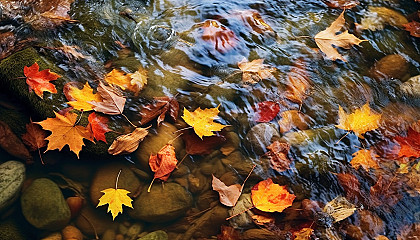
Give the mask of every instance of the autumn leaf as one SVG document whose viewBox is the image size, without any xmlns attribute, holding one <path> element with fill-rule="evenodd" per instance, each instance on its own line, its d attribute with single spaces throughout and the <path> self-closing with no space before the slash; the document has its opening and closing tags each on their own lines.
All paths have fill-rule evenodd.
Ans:
<svg viewBox="0 0 420 240">
<path fill-rule="evenodd" d="M 346 9 L 350 9 L 358 5 L 359 3 L 359 1 L 357 0 L 324 0 L 325 4 L 329 7 L 334 8 Z"/>
<path fill-rule="evenodd" d="M 167 181 L 167 180 L 174 169 L 175 169 L 178 162 L 176 158 L 175 149 L 171 144 L 167 144 L 163 147 L 162 147 L 156 155 L 152 154 L 149 159 L 149 165 L 151 169 L 155 174 L 153 180 L 150 185 L 148 189 L 148 192 L 150 192 L 151 187 L 155 179 L 160 179 L 163 181 Z"/>
<path fill-rule="evenodd" d="M 228 29 L 216 20 L 207 20 L 202 24 L 203 33 L 201 37 L 205 41 L 209 42 L 214 45 L 214 49 L 222 53 L 226 52 L 230 50 L 236 46 L 238 42 L 238 39 L 232 30 Z"/>
<path fill-rule="evenodd" d="M 275 118 L 280 110 L 280 107 L 278 103 L 277 102 L 269 101 L 262 101 L 264 102 L 259 102 L 256 108 L 257 110 L 257 116 L 258 116 L 256 120 L 258 122 L 269 122 Z"/>
<path fill-rule="evenodd" d="M 96 102 L 100 102 L 102 101 L 102 97 L 98 94 L 93 93 L 93 90 L 88 83 L 87 81 L 81 90 L 76 86 L 80 83 L 74 82 L 70 82 L 66 84 L 65 84 L 63 89 L 63 93 L 64 93 L 68 101 L 69 101 L 68 104 L 74 108 L 81 111 L 92 111 L 94 106 L 90 103 L 88 103 L 92 101 Z"/>
<path fill-rule="evenodd" d="M 111 131 L 108 127 L 107 122 L 108 124 L 108 118 L 97 115 L 94 111 L 93 113 L 90 114 L 88 118 L 89 126 L 93 134 L 93 137 L 98 141 L 102 141 L 106 143 L 107 143 L 105 135 L 105 133 Z"/>
<path fill-rule="evenodd" d="M 270 178 L 260 182 L 254 186 L 251 190 L 251 198 L 253 203 L 256 208 L 262 211 L 269 212 L 281 212 L 288 207 L 291 206 L 296 196 L 293 194 L 289 193 L 285 186 L 281 186 L 277 184 L 273 183 L 272 179 Z"/>
<path fill-rule="evenodd" d="M 338 222 L 345 219 L 350 216 L 354 213 L 356 209 L 355 205 L 354 205 L 347 201 L 347 199 L 343 197 L 339 196 L 334 199 L 326 204 L 323 210 L 323 211 L 327 213 L 332 217 L 334 218 L 334 222 Z"/>
<path fill-rule="evenodd" d="M 376 169 L 380 168 L 376 160 L 377 157 L 380 157 L 376 154 L 371 150 L 369 150 L 363 149 L 358 151 L 353 154 L 353 158 L 350 163 L 355 169 L 360 169 L 358 168 L 363 167 L 367 172 L 371 168 Z"/>
<path fill-rule="evenodd" d="M 212 186 L 213 190 L 218 192 L 219 193 L 220 201 L 223 205 L 230 207 L 231 207 L 235 206 L 241 194 L 242 190 L 242 186 L 238 184 L 227 186 L 219 179 L 213 175 Z"/>
<path fill-rule="evenodd" d="M 243 73 L 242 77 L 242 81 L 247 84 L 255 84 L 264 79 L 273 78 L 272 72 L 276 72 L 276 68 L 268 66 L 270 65 L 264 64 L 263 63 L 264 59 L 257 59 L 250 62 L 249 62 L 244 58 L 242 61 L 238 62 L 238 66 L 242 72 Z"/>
<path fill-rule="evenodd" d="M 345 23 L 344 14 L 344 10 L 337 19 L 326 29 L 322 31 L 315 35 L 315 41 L 320 50 L 326 54 L 326 56 L 332 60 L 336 60 L 339 59 L 345 62 L 346 61 L 338 52 L 333 46 L 339 47 L 347 49 L 350 49 L 352 45 L 358 45 L 362 42 L 368 40 L 361 40 L 351 34 L 349 34 L 347 30 L 339 34 L 335 34 L 341 31 Z"/>
<path fill-rule="evenodd" d="M 155 97 L 153 103 L 147 105 L 143 107 L 140 111 L 141 120 L 140 124 L 143 125 L 148 123 L 157 117 L 157 124 L 160 125 L 160 123 L 164 121 L 165 117 L 168 116 L 174 122 L 177 120 L 179 112 L 179 105 L 178 101 L 174 98 L 164 97 Z"/>
<path fill-rule="evenodd" d="M 303 59 L 298 58 L 290 70 L 287 76 L 288 82 L 286 89 L 285 97 L 291 101 L 302 105 L 304 99 L 308 96 L 310 91 L 312 88 L 312 83 L 307 72 L 306 68 L 306 64 Z"/>
<path fill-rule="evenodd" d="M 283 111 L 280 115 L 281 119 L 278 121 L 280 132 L 280 133 L 284 133 L 289 131 L 294 128 L 296 128 L 300 130 L 305 130 L 309 128 L 308 124 L 310 120 L 308 116 L 301 112 L 297 110 L 286 110 L 288 111 Z"/>
<path fill-rule="evenodd" d="M 190 112 L 184 108 L 184 114 L 182 117 L 187 124 L 193 127 L 195 132 L 201 139 L 205 136 L 210 136 L 214 135 L 213 131 L 218 131 L 222 130 L 222 129 L 227 126 L 213 121 L 217 116 L 219 112 L 218 107 L 205 109 L 197 108 L 194 112 Z"/>
<path fill-rule="evenodd" d="M 410 188 L 406 191 L 409 193 L 411 197 L 418 197 L 420 194 L 420 162 L 418 162 L 418 163 L 414 165 L 409 167 L 409 166 L 406 167 L 407 171 L 404 176 L 405 181 L 406 185 Z"/>
<path fill-rule="evenodd" d="M 41 125 L 43 129 L 51 131 L 53 133 L 45 139 L 48 140 L 48 146 L 46 151 L 57 149 L 60 150 L 67 144 L 72 152 L 73 151 L 79 159 L 79 153 L 84 145 L 83 139 L 86 139 L 90 141 L 94 141 L 92 135 L 88 128 L 81 126 L 76 124 L 78 116 L 75 113 L 69 112 L 63 116 L 54 112 L 56 117 L 54 118 L 47 118 L 46 120 L 36 123 Z"/>
<path fill-rule="evenodd" d="M 264 225 L 274 224 L 275 222 L 275 218 L 274 216 L 256 215 L 252 215 L 251 217 L 254 223 L 260 226 L 266 226 Z"/>
<path fill-rule="evenodd" d="M 128 73 L 126 73 L 117 69 L 114 69 L 106 75 L 104 81 L 108 83 L 109 84 L 114 85 L 119 87 L 123 90 L 127 90 L 133 92 L 137 94 L 138 92 L 144 88 L 145 84 L 147 84 L 147 71 L 143 69 L 139 69 L 139 70 L 132 74 Z"/>
<path fill-rule="evenodd" d="M 106 212 L 111 212 L 113 219 L 114 220 L 117 215 L 123 211 L 122 206 L 124 205 L 128 207 L 133 208 L 132 203 L 131 204 L 132 200 L 127 194 L 131 192 L 124 189 L 118 189 L 117 182 L 118 184 L 118 178 L 121 172 L 121 170 L 120 170 L 117 177 L 116 184 L 115 188 L 110 188 L 100 191 L 105 194 L 100 198 L 97 207 L 108 204 L 108 211 Z"/>
<path fill-rule="evenodd" d="M 298 231 L 293 233 L 294 237 L 294 240 L 307 240 L 311 239 L 311 236 L 314 230 L 310 228 L 302 228 L 302 229 Z"/>
<path fill-rule="evenodd" d="M 419 38 L 420 36 L 420 23 L 416 21 L 411 21 L 411 22 L 404 24 L 403 25 L 406 31 L 409 31 L 411 36 L 413 36 Z"/>
<path fill-rule="evenodd" d="M 217 235 L 217 240 L 240 240 L 241 238 L 241 236 L 239 232 L 234 228 L 230 226 L 226 226 L 222 225 L 221 228 L 221 233 Z"/>
<path fill-rule="evenodd" d="M 113 115 L 117 115 L 122 114 L 126 100 L 118 91 L 118 90 L 109 86 L 104 85 L 101 81 L 98 86 L 97 90 L 103 100 L 98 102 L 99 101 L 89 101 L 88 103 L 92 104 L 94 106 L 93 109 L 98 112 L 101 112 L 105 114 Z"/>
<path fill-rule="evenodd" d="M 402 189 L 402 183 L 397 180 L 394 176 L 380 175 L 375 185 L 370 188 L 370 195 L 371 205 L 375 207 L 382 206 L 380 207 L 387 206 L 393 206 L 403 197 L 401 193 Z"/>
<path fill-rule="evenodd" d="M 398 157 L 413 157 L 417 158 L 420 157 L 420 133 L 414 130 L 410 127 L 407 132 L 407 136 L 405 137 L 397 136 L 393 139 L 400 145 L 400 148 L 398 153 Z"/>
<path fill-rule="evenodd" d="M 209 136 L 207 137 L 199 138 L 196 134 L 188 132 L 181 135 L 182 139 L 184 140 L 186 153 L 190 155 L 204 155 L 212 153 L 213 151 L 217 149 L 225 142 L 226 142 L 226 138 L 222 135 Z"/>
<path fill-rule="evenodd" d="M 47 141 L 44 139 L 47 137 L 48 133 L 44 130 L 39 125 L 32 122 L 28 124 L 26 124 L 26 133 L 22 135 L 22 139 L 23 143 L 28 146 L 30 151 L 35 151 L 43 147 L 47 146 Z"/>
<path fill-rule="evenodd" d="M 128 89 L 133 92 L 137 95 L 145 86 L 147 83 L 148 76 L 147 75 L 147 70 L 140 68 L 140 69 L 133 73 L 129 75 L 131 79 L 129 88 Z"/>
<path fill-rule="evenodd" d="M 25 66 L 24 69 L 24 74 L 26 77 L 26 83 L 27 83 L 29 87 L 29 91 L 34 90 L 35 94 L 42 98 L 43 98 L 43 92 L 46 91 L 53 93 L 57 93 L 55 86 L 49 81 L 53 81 L 57 79 L 61 76 L 47 69 L 40 71 L 39 70 L 39 66 L 36 62 L 31 66 L 29 67 Z"/>
<path fill-rule="evenodd" d="M 259 34 L 261 34 L 267 32 L 274 32 L 272 28 L 263 20 L 259 12 L 258 12 L 254 10 L 243 10 L 239 11 L 235 11 L 234 16 L 239 16 L 244 23 L 251 29 L 255 32 Z"/>
<path fill-rule="evenodd" d="M 285 171 L 290 168 L 290 164 L 292 163 L 292 160 L 287 156 L 290 149 L 290 145 L 288 143 L 278 142 L 280 141 L 275 141 L 270 145 L 266 147 L 269 151 L 264 154 L 269 158 L 270 162 L 271 168 L 279 172 L 281 172 Z"/>
<path fill-rule="evenodd" d="M 352 174 L 348 173 L 337 173 L 337 178 L 340 184 L 343 188 L 346 194 L 346 198 L 347 198 L 352 201 L 364 200 L 361 197 L 365 195 L 361 193 L 361 185 L 357 177 Z"/>
<path fill-rule="evenodd" d="M 358 109 L 353 112 L 354 113 L 348 114 L 345 113 L 341 106 L 339 106 L 339 125 L 336 125 L 338 128 L 354 132 L 357 136 L 363 139 L 362 133 L 363 135 L 365 132 L 373 130 L 379 127 L 379 121 L 381 118 L 381 114 L 377 114 L 371 111 L 368 102 L 360 109 Z"/>
<path fill-rule="evenodd" d="M 108 153 L 113 155 L 128 154 L 134 152 L 138 147 L 141 141 L 147 136 L 149 132 L 146 130 L 149 128 L 136 128 L 134 131 L 128 134 L 119 136 L 115 139 L 111 145 L 108 150 Z"/>
</svg>

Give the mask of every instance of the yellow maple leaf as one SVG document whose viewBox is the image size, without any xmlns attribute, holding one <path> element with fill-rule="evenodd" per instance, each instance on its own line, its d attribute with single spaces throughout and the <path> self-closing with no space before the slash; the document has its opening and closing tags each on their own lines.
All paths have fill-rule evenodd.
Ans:
<svg viewBox="0 0 420 240">
<path fill-rule="evenodd" d="M 345 23 L 344 14 L 344 10 L 337 19 L 326 29 L 322 31 L 315 35 L 315 41 L 320 50 L 326 54 L 331 60 L 335 60 L 339 59 L 343 61 L 346 61 L 333 46 L 349 49 L 354 45 L 358 45 L 362 42 L 368 40 L 361 40 L 352 34 L 349 34 L 347 30 L 339 34 L 335 34 L 342 29 Z"/>
<path fill-rule="evenodd" d="M 113 219 L 114 220 L 117 215 L 123 211 L 122 206 L 123 205 L 132 208 L 132 199 L 126 194 L 131 193 L 125 189 L 109 188 L 101 191 L 101 192 L 105 194 L 100 198 L 97 207 L 107 204 L 109 205 L 108 207 L 108 211 L 106 212 L 111 212 Z"/>
<path fill-rule="evenodd" d="M 65 145 L 69 145 L 70 150 L 74 152 L 79 159 L 79 153 L 84 145 L 83 139 L 93 141 L 93 137 L 91 131 L 87 128 L 76 124 L 77 118 L 78 118 L 77 114 L 70 112 L 66 113 L 64 116 L 55 112 L 56 118 L 47 118 L 46 120 L 36 123 L 41 125 L 43 129 L 51 131 L 53 133 L 44 140 L 49 140 L 48 146 L 46 151 L 56 149 L 61 150 Z"/>
<path fill-rule="evenodd" d="M 277 69 L 264 64 L 263 63 L 264 59 L 257 59 L 250 62 L 249 62 L 245 59 L 241 60 L 243 61 L 238 62 L 238 67 L 242 70 L 243 74 L 242 81 L 245 83 L 250 84 L 254 84 L 258 82 L 263 79 L 271 78 L 273 77 L 272 73 Z"/>
<path fill-rule="evenodd" d="M 355 169 L 360 169 L 358 168 L 363 167 L 367 172 L 371 168 L 376 169 L 380 168 L 377 162 L 374 158 L 379 157 L 377 154 L 375 154 L 370 150 L 363 149 L 358 151 L 353 154 L 353 158 L 350 163 Z"/>
<path fill-rule="evenodd" d="M 350 114 L 345 113 L 341 106 L 339 106 L 339 125 L 336 125 L 338 128 L 354 132 L 357 136 L 363 139 L 363 136 L 361 135 L 368 131 L 373 130 L 379 127 L 379 121 L 381 118 L 381 114 L 377 114 L 371 111 L 368 102 L 360 109 L 358 109 L 354 112 Z"/>
<path fill-rule="evenodd" d="M 217 116 L 219 112 L 218 107 L 206 109 L 201 109 L 199 106 L 194 112 L 190 112 L 184 108 L 184 114 L 182 117 L 186 123 L 193 127 L 196 134 L 202 139 L 203 136 L 210 136 L 214 135 L 213 131 L 218 131 L 222 130 L 222 129 L 227 126 L 213 121 Z"/>
<path fill-rule="evenodd" d="M 70 105 L 74 108 L 78 110 L 85 111 L 89 111 L 93 110 L 93 105 L 89 103 L 91 101 L 100 102 L 102 101 L 102 97 L 98 94 L 93 93 L 93 89 L 90 87 L 88 83 L 86 83 L 82 89 L 72 86 L 69 87 L 68 94 L 75 100 L 67 103 Z"/>
<path fill-rule="evenodd" d="M 139 69 L 139 70 L 129 75 L 131 79 L 130 84 L 131 85 L 127 88 L 131 91 L 137 93 L 142 90 L 147 83 L 147 71 L 143 69 Z"/>
<path fill-rule="evenodd" d="M 140 69 L 134 73 L 126 73 L 122 71 L 115 69 L 114 69 L 106 75 L 104 80 L 110 84 L 115 85 L 119 87 L 123 90 L 127 90 L 132 92 L 137 93 L 144 88 L 145 84 L 147 84 L 147 71 L 143 69 Z"/>
</svg>

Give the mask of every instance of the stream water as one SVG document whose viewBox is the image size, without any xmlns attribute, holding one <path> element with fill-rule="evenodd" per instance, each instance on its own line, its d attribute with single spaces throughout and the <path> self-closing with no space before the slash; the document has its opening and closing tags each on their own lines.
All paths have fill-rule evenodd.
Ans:
<svg viewBox="0 0 420 240">
<path fill-rule="evenodd" d="M 420 41 L 403 28 L 400 22 L 418 19 L 419 4 L 413 0 L 361 0 L 359 5 L 345 11 L 346 29 L 365 41 L 358 46 L 337 50 L 347 61 L 331 61 L 317 47 L 314 36 L 328 27 L 342 13 L 342 9 L 328 7 L 325 2 L 341 2 L 345 1 L 265 0 L 244 0 L 240 1 L 200 0 L 75 0 L 71 6 L 70 16 L 79 22 L 48 30 L 32 30 L 27 25 L 3 24 L 2 31 L 12 31 L 22 38 L 35 35 L 41 52 L 64 45 L 77 46 L 77 51 L 85 57 L 82 61 L 71 61 L 59 54 L 50 54 L 69 81 L 88 82 L 92 85 L 113 69 L 117 69 L 132 73 L 141 68 L 148 70 L 148 84 L 137 96 L 127 95 L 125 114 L 137 125 L 140 120 L 138 111 L 155 97 L 169 96 L 178 99 L 182 109 L 210 108 L 219 106 L 220 112 L 218 122 L 229 126 L 226 131 L 239 138 L 237 150 L 245 163 L 234 162 L 218 146 L 209 154 L 187 156 L 183 163 L 188 169 L 189 175 L 176 174 L 168 179 L 190 189 L 194 201 L 186 216 L 164 223 L 159 223 L 135 220 L 125 213 L 117 217 L 114 233 L 123 238 L 110 237 L 106 239 L 138 239 L 139 234 L 159 230 L 167 231 L 170 239 L 190 239 L 215 239 L 220 232 L 220 225 L 233 226 L 240 232 L 266 228 L 247 222 L 204 220 L 198 223 L 198 219 L 215 204 L 201 206 L 206 194 L 211 193 L 211 173 L 219 177 L 227 173 L 233 176 L 231 183 L 242 183 L 251 165 L 256 164 L 254 172 L 245 185 L 243 193 L 249 193 L 252 186 L 264 179 L 271 178 L 277 183 L 284 185 L 297 196 L 294 205 L 283 213 L 275 213 L 276 224 L 270 228 L 271 234 L 243 235 L 244 239 L 293 239 L 293 233 L 306 226 L 314 229 L 311 239 L 373 239 L 381 235 L 394 239 L 416 239 L 420 237 L 416 223 L 420 223 L 419 170 L 414 170 L 419 159 L 395 156 L 395 136 L 406 136 L 408 127 L 420 119 L 419 82 L 403 89 L 401 85 L 409 79 L 420 74 Z M 130 167 L 149 172 L 138 160 L 140 153 L 134 153 L 123 158 L 107 160 L 77 158 L 73 156 L 68 160 L 56 160 L 46 166 L 38 163 L 27 169 L 28 176 L 35 178 L 57 171 L 90 190 L 93 173 L 104 165 L 118 160 Z M 375 113 L 383 114 L 379 128 L 364 134 L 364 139 L 337 127 L 340 106 L 349 114 L 367 103 Z M 334 224 L 331 216 L 312 215 L 306 218 L 304 213 L 314 211 L 306 201 L 318 202 L 321 207 L 338 196 L 345 196 L 357 209 L 355 214 Z M 279 172 L 269 168 L 263 157 L 267 143 L 279 139 L 292 145 L 287 156 L 294 161 L 288 170 Z M 304 62 L 304 67 L 300 69 L 309 80 L 309 88 L 301 102 L 291 101 L 284 96 L 290 87 L 289 75 L 297 62 Z M 244 83 L 242 73 L 237 64 L 244 60 L 262 59 L 273 71 L 271 76 L 255 83 Z M 375 149 L 379 165 L 376 169 L 355 168 L 350 164 L 354 153 L 362 149 Z M 270 101 L 279 103 L 280 113 L 268 124 L 258 122 L 258 103 Z M 278 128 L 285 116 L 280 114 L 290 110 L 300 111 L 292 120 L 293 126 L 285 130 Z M 347 180 L 339 180 L 343 173 L 354 175 L 361 184 L 352 186 Z M 142 225 L 142 230 L 132 237 L 125 230 L 136 224 Z M 387 179 L 379 189 L 379 195 L 372 201 L 373 189 L 383 179 Z M 186 127 L 181 117 L 174 126 L 179 129 Z M 185 156 L 185 150 L 178 150 L 178 160 Z M 68 106 L 60 104 L 52 107 L 57 111 Z M 209 24 L 215 28 L 209 35 L 206 28 Z M 85 233 L 86 240 L 93 238 L 92 233 Z M 255 126 L 264 126 L 266 130 L 256 130 Z M 126 120 L 114 116 L 115 122 Z M 194 189 L 195 179 L 201 183 Z M 149 151 L 140 144 L 140 151 Z M 150 131 L 157 131 L 155 123 Z M 390 9 L 392 13 L 377 10 Z M 80 168 L 90 169 L 86 174 Z M 198 234 L 187 232 L 191 228 Z M 112 219 L 110 214 L 101 217 Z M 407 166 L 407 173 L 402 173 Z"/>
</svg>

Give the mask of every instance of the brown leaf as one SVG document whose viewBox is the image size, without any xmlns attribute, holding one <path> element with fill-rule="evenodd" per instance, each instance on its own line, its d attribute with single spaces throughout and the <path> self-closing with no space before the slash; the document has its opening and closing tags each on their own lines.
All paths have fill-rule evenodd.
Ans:
<svg viewBox="0 0 420 240">
<path fill-rule="evenodd" d="M 235 206 L 241 194 L 242 190 L 242 189 L 241 185 L 237 184 L 227 186 L 219 179 L 213 175 L 212 186 L 213 190 L 218 192 L 220 197 L 220 202 L 224 205 L 230 207 L 231 207 Z"/>
<path fill-rule="evenodd" d="M 302 228 L 300 231 L 296 232 L 295 231 L 293 235 L 295 236 L 294 240 L 306 240 L 311 239 L 311 236 L 314 230 L 310 228 Z"/>
<path fill-rule="evenodd" d="M 268 152 L 264 154 L 269 157 L 271 168 L 279 172 L 281 172 L 285 171 L 290 168 L 290 164 L 294 161 L 290 159 L 287 155 L 290 149 L 290 145 L 287 143 L 283 143 L 278 141 L 274 141 L 271 145 L 267 146 Z"/>
<path fill-rule="evenodd" d="M 388 206 L 392 206 L 396 204 L 402 197 L 401 190 L 401 183 L 394 177 L 396 176 L 380 175 L 375 185 L 370 188 L 370 193 L 371 205 L 375 207 L 384 206 L 384 205 Z"/>
<path fill-rule="evenodd" d="M 152 154 L 149 159 L 149 165 L 151 169 L 155 174 L 154 175 L 154 179 L 160 179 L 164 181 L 166 181 L 169 177 L 172 172 L 176 167 L 178 161 L 177 161 L 175 152 L 175 148 L 170 144 L 166 144 L 165 146 L 161 148 L 157 154 L 155 155 Z M 153 182 L 152 182 L 149 188 L 149 192 L 151 186 Z"/>
<path fill-rule="evenodd" d="M 101 112 L 105 114 L 113 115 L 117 115 L 122 114 L 126 100 L 118 90 L 110 86 L 107 86 L 100 82 L 98 87 L 97 90 L 103 100 L 102 102 L 91 101 L 87 103 L 94 105 L 94 110 L 98 112 Z"/>
<path fill-rule="evenodd" d="M 196 134 L 189 132 L 188 133 L 184 133 L 181 137 L 182 137 L 184 141 L 187 154 L 194 155 L 204 155 L 212 153 L 214 151 L 223 144 L 226 140 L 226 139 L 223 135 L 207 136 L 202 138 L 202 139 L 197 136 Z"/>
<path fill-rule="evenodd" d="M 221 232 L 218 236 L 217 234 L 217 240 L 241 240 L 240 233 L 232 227 L 228 226 L 221 225 Z"/>
<path fill-rule="evenodd" d="M 420 23 L 416 21 L 412 21 L 406 24 L 403 24 L 405 30 L 410 32 L 410 35 L 419 38 L 420 36 Z"/>
<path fill-rule="evenodd" d="M 244 23 L 251 29 L 255 32 L 261 34 L 267 32 L 274 32 L 272 28 L 262 19 L 261 15 L 257 11 L 253 10 L 243 10 L 241 11 L 236 11 L 233 16 L 229 16 L 231 17 L 235 17 L 239 15 L 239 16 Z"/>
<path fill-rule="evenodd" d="M 338 52 L 333 46 L 349 49 L 354 45 L 358 45 L 362 42 L 368 40 L 361 40 L 351 34 L 349 34 L 347 30 L 339 34 L 335 34 L 341 31 L 345 23 L 344 14 L 344 10 L 340 15 L 328 28 L 323 31 L 319 32 L 315 37 L 315 41 L 320 50 L 326 54 L 326 56 L 332 60 L 336 60 L 339 59 L 345 62 L 346 61 Z"/>
<path fill-rule="evenodd" d="M 158 125 L 165 119 L 165 116 L 169 116 L 170 119 L 174 122 L 176 121 L 179 113 L 179 105 L 178 101 L 174 98 L 164 97 L 155 97 L 153 103 L 147 105 L 140 110 L 141 122 L 139 124 L 144 125 L 148 123 L 157 117 L 157 121 Z"/>
<path fill-rule="evenodd" d="M 245 59 L 244 59 L 239 62 L 238 61 L 238 66 L 243 73 L 242 80 L 245 84 L 255 84 L 264 79 L 273 78 L 272 72 L 276 72 L 276 68 L 270 66 L 266 64 L 263 64 L 264 59 L 257 59 L 250 62 L 249 62 Z"/>
<path fill-rule="evenodd" d="M 357 201 L 362 199 L 363 194 L 361 194 L 361 188 L 360 183 L 356 176 L 352 174 L 346 173 L 338 173 L 336 175 L 340 184 L 343 188 L 346 193 L 346 198 L 354 202 L 358 202 Z"/>
<path fill-rule="evenodd" d="M 268 216 L 262 215 L 258 215 L 256 214 L 251 216 L 255 224 L 262 226 L 273 224 L 275 223 L 275 217 L 271 215 L 266 215 Z"/>
<path fill-rule="evenodd" d="M 148 134 L 147 128 L 136 128 L 133 132 L 128 134 L 117 137 L 109 148 L 108 153 L 115 155 L 126 154 L 134 152 L 138 147 L 140 142 L 145 138 Z"/>
<path fill-rule="evenodd" d="M 39 125 L 32 122 L 28 124 L 27 123 L 26 128 L 27 132 L 26 133 L 22 135 L 22 142 L 28 146 L 30 151 L 36 151 L 36 150 L 46 146 L 48 142 L 44 139 L 47 137 L 48 133 L 44 130 Z"/>
<path fill-rule="evenodd" d="M 285 111 L 280 114 L 281 118 L 278 122 L 280 131 L 280 133 L 284 133 L 287 132 L 296 127 L 300 130 L 305 130 L 309 128 L 308 123 L 310 120 L 308 116 L 297 110 L 287 110 L 289 111 Z"/>
<path fill-rule="evenodd" d="M 28 162 L 32 162 L 32 157 L 29 152 L 28 150 L 22 142 L 13 132 L 8 125 L 4 122 L 0 121 L 0 147 L 8 153 L 13 156 L 20 159 L 24 160 Z"/>
<path fill-rule="evenodd" d="M 297 59 L 287 76 L 288 82 L 286 93 L 286 98 L 295 103 L 302 104 L 303 100 L 308 96 L 310 91 L 312 87 L 312 83 L 307 72 L 306 67 L 306 63 L 301 59 Z"/>
</svg>

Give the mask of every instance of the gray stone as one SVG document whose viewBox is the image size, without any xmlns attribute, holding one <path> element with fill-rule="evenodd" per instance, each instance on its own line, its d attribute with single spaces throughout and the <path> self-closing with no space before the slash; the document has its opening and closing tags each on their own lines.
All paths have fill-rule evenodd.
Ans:
<svg viewBox="0 0 420 240">
<path fill-rule="evenodd" d="M 380 81 L 384 79 L 391 79 L 391 78 L 403 80 L 405 75 L 407 74 L 409 67 L 409 62 L 402 56 L 398 54 L 391 54 L 393 55 L 388 55 L 382 58 L 377 62 L 374 65 L 370 70 L 370 74 L 375 80 Z"/>
<path fill-rule="evenodd" d="M 172 144 L 175 148 L 175 152 L 178 153 L 183 147 L 183 143 L 181 138 L 175 138 L 180 134 L 176 132 L 178 130 L 174 125 L 164 122 L 158 128 L 156 134 L 150 133 L 140 145 L 138 149 L 136 150 L 135 154 L 140 164 L 144 171 L 151 172 L 149 165 L 149 159 L 151 154 L 156 154 L 162 147 L 166 145 L 169 141 L 174 140 Z"/>
<path fill-rule="evenodd" d="M 253 206 L 251 198 L 251 194 L 242 194 L 235 206 L 229 210 L 229 214 L 230 216 L 238 214 L 240 214 L 235 217 L 229 220 L 231 226 L 235 228 L 248 229 L 256 225 L 254 223 L 251 215 L 254 215 L 249 209 Z"/>
<path fill-rule="evenodd" d="M 37 228 L 52 231 L 60 229 L 66 226 L 70 219 L 71 213 L 68 205 L 65 200 L 61 191 L 57 185 L 52 181 L 46 178 L 40 178 L 33 181 L 31 185 L 22 193 L 21 200 L 21 204 L 22 212 L 28 222 Z"/>
<path fill-rule="evenodd" d="M 168 236 L 166 232 L 161 230 L 157 230 L 159 231 L 152 232 L 138 239 L 139 240 L 168 240 Z"/>
<path fill-rule="evenodd" d="M 269 146 L 272 142 L 274 138 L 279 138 L 280 136 L 279 132 L 274 124 L 270 123 L 259 123 L 250 129 L 246 136 L 245 143 L 245 144 L 249 150 L 254 151 L 256 154 L 261 155 L 265 153 L 266 151 L 266 147 Z"/>
<path fill-rule="evenodd" d="M 193 200 L 191 194 L 183 187 L 176 183 L 165 183 L 163 186 L 156 182 L 148 193 L 146 188 L 144 188 L 140 195 L 133 203 L 133 209 L 129 209 L 129 214 L 132 218 L 148 222 L 158 223 L 170 221 L 178 218 L 184 215 L 186 212 L 192 205 Z"/>
<path fill-rule="evenodd" d="M 141 185 L 141 183 L 133 172 L 129 167 L 124 164 L 120 163 L 110 163 L 98 169 L 92 181 L 90 189 L 90 194 L 91 200 L 94 206 L 98 205 L 99 201 L 99 198 L 103 196 L 102 190 L 109 188 L 115 188 L 115 184 L 116 178 L 120 169 L 122 169 L 118 181 L 118 188 L 122 188 L 127 190 L 130 192 L 129 196 L 131 196 L 138 190 Z"/>
<path fill-rule="evenodd" d="M 9 206 L 17 199 L 25 178 L 25 166 L 23 163 L 16 161 L 8 161 L 0 165 L 0 212 L 5 209 Z"/>
<path fill-rule="evenodd" d="M 127 237 L 131 238 L 129 239 L 134 239 L 137 235 L 141 233 L 144 227 L 142 224 L 138 223 L 134 223 L 133 225 L 129 227 L 127 233 L 126 232 Z"/>
<path fill-rule="evenodd" d="M 399 88 L 401 92 L 402 93 L 411 97 L 420 97 L 420 75 L 418 75 L 412 77 L 405 82 L 400 85 Z"/>
</svg>

